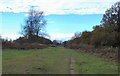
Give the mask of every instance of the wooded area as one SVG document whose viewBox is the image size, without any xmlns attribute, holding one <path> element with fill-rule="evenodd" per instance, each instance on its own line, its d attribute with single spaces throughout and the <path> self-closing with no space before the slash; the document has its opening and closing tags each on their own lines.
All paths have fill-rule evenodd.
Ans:
<svg viewBox="0 0 120 76">
<path fill-rule="evenodd" d="M 103 16 L 102 21 L 101 19 L 101 24 L 99 25 L 97 25 L 93 27 L 93 31 L 84 31 L 81 33 L 75 33 L 71 40 L 67 41 L 64 42 L 64 46 L 69 48 L 78 49 L 83 49 L 85 51 L 97 54 L 101 56 L 102 57 L 106 57 L 108 58 L 117 60 L 117 57 L 119 53 L 118 52 L 118 47 L 120 47 L 119 44 L 120 46 L 120 2 L 115 3 L 111 8 L 110 8 L 106 10 L 104 15 Z"/>
</svg>

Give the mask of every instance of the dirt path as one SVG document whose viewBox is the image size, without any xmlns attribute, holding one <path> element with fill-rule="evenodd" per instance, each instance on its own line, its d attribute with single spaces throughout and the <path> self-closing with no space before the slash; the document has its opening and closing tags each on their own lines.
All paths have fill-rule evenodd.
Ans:
<svg viewBox="0 0 120 76">
<path fill-rule="evenodd" d="M 75 61 L 71 56 L 70 61 L 70 74 L 76 74 L 75 67 L 74 68 Z"/>
</svg>

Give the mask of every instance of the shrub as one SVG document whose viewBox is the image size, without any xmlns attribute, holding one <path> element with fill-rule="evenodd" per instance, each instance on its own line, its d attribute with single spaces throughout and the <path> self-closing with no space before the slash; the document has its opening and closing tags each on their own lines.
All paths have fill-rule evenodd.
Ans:
<svg viewBox="0 0 120 76">
<path fill-rule="evenodd" d="M 23 43 L 22 45 L 18 43 L 14 43 L 12 48 L 23 49 L 41 49 L 47 47 L 47 45 L 38 43 Z"/>
</svg>

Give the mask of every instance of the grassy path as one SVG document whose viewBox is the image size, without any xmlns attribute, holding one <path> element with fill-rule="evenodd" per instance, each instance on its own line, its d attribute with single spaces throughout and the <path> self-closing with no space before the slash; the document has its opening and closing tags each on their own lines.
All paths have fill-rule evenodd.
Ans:
<svg viewBox="0 0 120 76">
<path fill-rule="evenodd" d="M 9 49 L 3 50 L 2 57 L 3 62 L 2 63 L 3 69 L 3 73 L 6 74 L 74 74 L 78 73 L 79 74 L 116 74 L 118 70 L 117 69 L 117 64 L 113 62 L 109 61 L 105 61 L 104 59 L 82 52 L 78 52 L 74 50 L 63 48 L 65 47 L 51 47 L 49 48 L 44 49 L 40 49 L 22 50 L 17 50 Z"/>
<path fill-rule="evenodd" d="M 75 65 L 75 61 L 71 56 L 70 63 L 70 74 L 77 74 L 77 72 L 75 70 L 74 63 Z"/>
</svg>

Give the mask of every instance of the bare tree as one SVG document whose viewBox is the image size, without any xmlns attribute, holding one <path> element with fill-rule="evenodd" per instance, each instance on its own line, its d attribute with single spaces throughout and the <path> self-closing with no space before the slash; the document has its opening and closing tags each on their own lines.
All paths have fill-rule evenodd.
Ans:
<svg viewBox="0 0 120 76">
<path fill-rule="evenodd" d="M 70 39 L 73 39 L 81 37 L 81 32 L 77 32 L 75 34 L 74 32 L 74 36 Z"/>
<path fill-rule="evenodd" d="M 29 38 L 33 36 L 42 36 L 46 33 L 42 31 L 44 31 L 44 28 L 46 24 L 46 20 L 44 20 L 44 16 L 42 15 L 44 15 L 43 11 L 39 11 L 37 10 L 33 7 L 31 7 L 28 13 L 28 17 L 25 21 L 25 25 L 23 25 L 22 33 L 25 37 Z"/>
<path fill-rule="evenodd" d="M 103 18 L 101 22 L 103 26 L 107 26 L 114 25 L 116 27 L 120 22 L 119 20 L 120 20 L 119 16 L 120 18 L 120 13 L 119 15 L 120 11 L 120 1 L 118 2 L 117 2 L 113 5 L 112 6 L 112 7 L 106 10 L 104 16 L 103 14 Z M 119 28 L 117 28 L 117 29 L 118 29 Z M 115 29 L 116 29 L 116 28 L 115 28 Z"/>
</svg>

